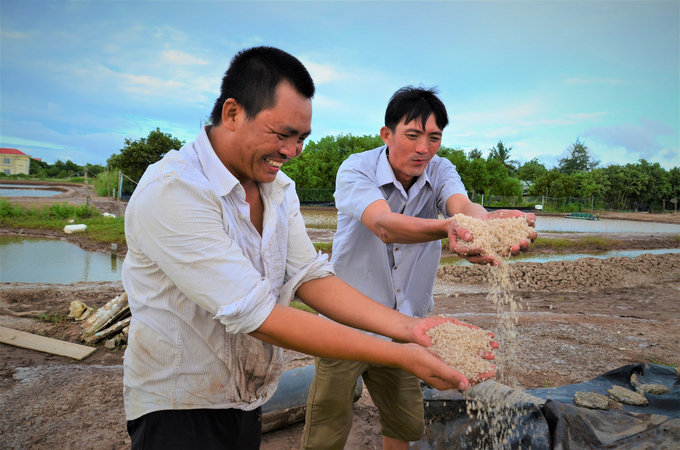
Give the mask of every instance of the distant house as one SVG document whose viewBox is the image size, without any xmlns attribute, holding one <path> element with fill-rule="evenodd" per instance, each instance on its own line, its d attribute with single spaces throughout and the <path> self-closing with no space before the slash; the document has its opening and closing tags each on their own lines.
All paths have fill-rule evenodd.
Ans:
<svg viewBox="0 0 680 450">
<path fill-rule="evenodd" d="M 30 170 L 30 161 L 31 157 L 16 149 L 6 148 L 0 148 L 0 172 L 1 172 L 7 175 L 24 174 L 28 175 Z"/>
</svg>

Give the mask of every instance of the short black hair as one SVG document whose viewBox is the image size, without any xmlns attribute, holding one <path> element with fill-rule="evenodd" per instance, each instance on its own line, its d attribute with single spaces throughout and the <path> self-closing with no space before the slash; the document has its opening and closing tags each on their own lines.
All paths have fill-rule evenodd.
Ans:
<svg viewBox="0 0 680 450">
<path fill-rule="evenodd" d="M 449 121 L 447 112 L 443 103 L 437 96 L 438 92 L 437 88 L 419 88 L 409 85 L 396 91 L 391 98 L 388 104 L 385 115 L 385 126 L 394 132 L 398 124 L 403 120 L 406 125 L 413 120 L 419 120 L 423 129 L 430 115 L 434 114 L 437 126 L 442 130 L 447 126 Z"/>
<path fill-rule="evenodd" d="M 303 96 L 310 99 L 314 96 L 315 88 L 313 81 L 308 71 L 298 59 L 286 52 L 276 48 L 267 46 L 260 46 L 241 50 L 233 57 L 229 67 L 222 80 L 221 95 L 216 101 L 210 118 L 213 125 L 221 124 L 222 108 L 227 99 L 232 98 L 244 108 L 246 115 L 249 119 L 255 117 L 258 113 L 275 105 L 277 88 L 282 81 L 287 81 Z"/>
</svg>

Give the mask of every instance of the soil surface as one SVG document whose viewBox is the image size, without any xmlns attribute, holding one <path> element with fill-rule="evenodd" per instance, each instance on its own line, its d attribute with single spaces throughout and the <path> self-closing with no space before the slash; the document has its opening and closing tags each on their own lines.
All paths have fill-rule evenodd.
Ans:
<svg viewBox="0 0 680 450">
<path fill-rule="evenodd" d="M 516 284 L 513 296 L 523 305 L 517 326 L 520 351 L 518 362 L 506 364 L 505 375 L 527 389 L 576 383 L 589 380 L 605 372 L 627 364 L 645 362 L 680 365 L 677 349 L 680 343 L 680 254 L 650 255 L 646 254 L 636 258 L 582 259 L 574 262 L 516 263 L 510 265 L 510 275 Z M 126 449 L 130 447 L 123 410 L 122 385 L 124 350 L 110 350 L 100 346 L 83 362 L 0 343 L 0 447 L 10 449 Z M 123 291 L 122 282 L 86 282 L 67 285 L 49 284 L 0 283 L 0 326 L 38 334 L 81 344 L 81 325 L 65 318 L 72 300 L 100 307 Z M 498 322 L 494 307 L 487 298 L 489 268 L 474 266 L 447 266 L 440 268 L 435 288 L 435 314 L 449 314 L 489 330 L 497 330 Z M 354 407 L 354 424 L 346 449 L 371 450 L 382 448 L 377 410 L 365 391 Z M 298 449 L 303 425 L 298 423 L 263 434 L 262 450 Z M 622 249 L 645 249 L 677 247 L 677 239 L 667 235 L 616 235 Z M 84 189 L 69 187 L 71 194 L 25 201 L 26 197 L 10 199 L 26 204 L 47 203 L 55 201 L 83 202 Z M 83 237 L 40 231 L 40 235 L 64 238 L 89 250 L 109 252 L 111 246 L 87 242 Z M 286 369 L 312 364 L 312 357 L 285 350 Z M 90 199 L 102 211 L 118 214 L 125 208 L 105 199 Z M 309 229 L 313 241 L 332 241 L 332 231 Z M 680 214 L 654 215 L 654 220 L 680 222 Z M 628 214 L 620 219 L 642 218 L 650 214 Z M 573 235 L 559 234 L 561 238 L 580 239 L 583 234 Z M 35 235 L 35 230 L 23 230 L 20 235 Z M 18 234 L 19 230 L 0 230 L 4 233 Z"/>
</svg>

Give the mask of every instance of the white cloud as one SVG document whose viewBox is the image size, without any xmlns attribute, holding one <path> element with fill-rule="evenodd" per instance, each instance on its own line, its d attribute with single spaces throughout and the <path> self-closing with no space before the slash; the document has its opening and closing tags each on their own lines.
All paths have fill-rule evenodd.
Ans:
<svg viewBox="0 0 680 450">
<path fill-rule="evenodd" d="M 198 65 L 204 65 L 209 64 L 208 62 L 201 60 L 183 52 L 176 50 L 168 50 L 161 53 L 169 61 L 175 64 Z"/>
<path fill-rule="evenodd" d="M 660 153 L 669 151 L 670 150 L 659 142 L 659 137 L 665 135 L 677 135 L 677 130 L 669 126 L 662 122 L 642 118 L 640 126 L 628 124 L 590 128 L 583 133 L 583 137 L 589 137 L 602 144 L 610 148 L 621 148 L 627 153 L 632 156 L 647 159 L 657 159 Z"/>
<path fill-rule="evenodd" d="M 515 136 L 519 134 L 519 130 L 511 127 L 501 127 L 496 129 L 484 132 L 483 136 L 494 139 L 499 138 L 504 138 L 508 136 Z"/>
<path fill-rule="evenodd" d="M 597 120 L 606 115 L 610 113 L 606 112 L 596 112 L 594 113 L 579 113 L 565 114 L 564 117 L 577 122 Z"/>
<path fill-rule="evenodd" d="M 27 33 L 16 31 L 7 31 L 3 30 L 0 34 L 2 38 L 13 39 L 27 39 L 31 37 L 32 36 Z"/>
<path fill-rule="evenodd" d="M 303 61 L 302 61 L 309 72 L 315 84 L 318 85 L 341 80 L 346 77 L 332 65 L 315 63 L 310 61 Z"/>
<path fill-rule="evenodd" d="M 621 79 L 609 78 L 600 78 L 596 77 L 584 78 L 573 77 L 565 79 L 565 84 L 574 85 L 604 84 L 611 85 L 617 85 L 632 84 Z"/>
<path fill-rule="evenodd" d="M 3 147 L 19 146 L 28 147 L 37 147 L 46 149 L 50 149 L 61 150 L 65 148 L 64 146 L 55 144 L 50 142 L 44 142 L 38 141 L 22 138 L 2 135 L 0 137 L 0 141 Z"/>
</svg>

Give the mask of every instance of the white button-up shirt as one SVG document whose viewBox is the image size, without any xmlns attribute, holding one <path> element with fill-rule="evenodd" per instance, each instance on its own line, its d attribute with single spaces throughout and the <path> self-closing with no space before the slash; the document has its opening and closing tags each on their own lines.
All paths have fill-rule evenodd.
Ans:
<svg viewBox="0 0 680 450">
<path fill-rule="evenodd" d="M 441 257 L 441 240 L 414 244 L 386 244 L 361 222 L 361 216 L 368 206 L 378 200 L 386 200 L 392 212 L 427 219 L 437 219 L 440 212 L 447 218 L 446 200 L 456 193 L 467 194 L 455 167 L 448 160 L 435 155 L 426 168 L 407 192 L 396 178 L 387 158 L 387 146 L 352 155 L 341 165 L 337 176 L 335 201 L 338 212 L 338 225 L 333 244 L 332 260 L 337 276 L 371 298 L 406 315 L 424 318 L 433 307 L 433 289 L 437 270 Z"/>
<path fill-rule="evenodd" d="M 167 154 L 164 158 L 147 169 L 128 204 L 125 221 L 128 250 L 122 270 L 122 277 L 132 313 L 129 341 L 124 360 L 124 391 L 126 418 L 131 420 L 153 411 L 173 409 L 228 408 L 251 410 L 261 405 L 273 395 L 283 370 L 282 350 L 247 335 L 262 324 L 277 303 L 288 305 L 299 285 L 309 280 L 334 274 L 326 255 L 317 254 L 306 232 L 292 180 L 281 172 L 273 182 L 259 185 L 264 207 L 263 233 L 261 237 L 250 221 L 250 208 L 241 185 L 216 156 L 204 129 L 195 141 Z"/>
</svg>

